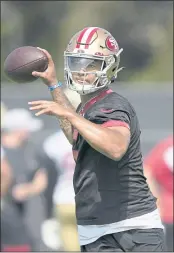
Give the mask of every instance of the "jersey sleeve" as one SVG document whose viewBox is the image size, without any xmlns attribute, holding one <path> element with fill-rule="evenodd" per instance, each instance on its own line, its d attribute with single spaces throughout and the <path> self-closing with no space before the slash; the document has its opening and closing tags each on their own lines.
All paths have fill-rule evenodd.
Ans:
<svg viewBox="0 0 174 253">
<path fill-rule="evenodd" d="M 123 126 L 129 129 L 130 129 L 130 117 L 128 113 L 124 110 L 120 109 L 106 108 L 100 108 L 91 113 L 90 118 L 91 121 L 97 124 L 101 124 L 104 127 L 121 126 Z"/>
</svg>

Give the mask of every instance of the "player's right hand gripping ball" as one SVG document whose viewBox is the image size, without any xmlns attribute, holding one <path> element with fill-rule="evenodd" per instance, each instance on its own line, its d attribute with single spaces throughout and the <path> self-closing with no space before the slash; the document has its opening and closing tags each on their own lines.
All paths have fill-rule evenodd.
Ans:
<svg viewBox="0 0 174 253">
<path fill-rule="evenodd" d="M 33 70 L 34 71 L 43 72 L 47 69 L 48 65 L 48 59 L 44 52 L 35 47 L 29 46 L 23 46 L 25 47 L 20 47 L 12 51 L 7 57 L 4 63 L 4 71 L 7 77 L 11 80 L 18 83 L 25 83 L 34 81 L 39 78 L 32 75 Z"/>
</svg>

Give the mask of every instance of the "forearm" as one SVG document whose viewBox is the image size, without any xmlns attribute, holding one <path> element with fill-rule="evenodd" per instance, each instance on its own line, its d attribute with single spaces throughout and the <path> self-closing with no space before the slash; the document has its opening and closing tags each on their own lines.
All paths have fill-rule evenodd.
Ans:
<svg viewBox="0 0 174 253">
<path fill-rule="evenodd" d="M 0 194 L 2 198 L 5 194 L 6 194 L 10 185 L 12 180 L 12 176 L 11 173 L 10 168 L 7 161 L 6 160 L 2 160 L 4 161 L 1 161 L 1 194 Z"/>
<path fill-rule="evenodd" d="M 102 126 L 96 124 L 89 121 L 75 113 L 76 114 L 69 114 L 71 115 L 67 118 L 71 123 L 77 130 L 82 137 L 89 143 L 89 145 L 99 152 L 114 160 L 120 159 L 120 154 L 122 151 L 122 137 L 120 133 L 114 132 L 107 128 L 103 128 Z"/>
<path fill-rule="evenodd" d="M 65 108 L 70 109 L 75 111 L 75 109 L 70 102 L 64 93 L 61 88 L 56 88 L 55 90 L 51 91 L 51 94 L 54 101 Z M 60 126 L 64 133 L 67 138 L 71 144 L 73 143 L 72 130 L 72 126 L 70 122 L 65 118 L 61 118 L 57 117 L 59 121 Z"/>
<path fill-rule="evenodd" d="M 28 183 L 29 191 L 29 195 L 32 196 L 38 194 L 39 194 L 45 190 L 47 186 L 48 183 L 47 176 L 46 172 L 42 170 L 41 170 L 37 172 L 32 182 L 30 183 Z"/>
<path fill-rule="evenodd" d="M 7 192 L 9 187 L 9 182 L 10 182 L 6 177 L 4 181 L 4 179 L 2 179 L 3 177 L 1 174 L 1 189 L 0 194 L 2 198 L 6 193 Z"/>
</svg>

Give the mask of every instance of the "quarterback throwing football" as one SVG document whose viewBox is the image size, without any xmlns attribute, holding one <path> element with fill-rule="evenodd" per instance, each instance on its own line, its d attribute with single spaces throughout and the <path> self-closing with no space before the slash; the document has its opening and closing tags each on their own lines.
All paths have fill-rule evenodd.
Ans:
<svg viewBox="0 0 174 253">
<path fill-rule="evenodd" d="M 75 34 L 70 41 L 64 53 L 64 68 L 66 83 L 69 88 L 80 94 L 81 102 L 76 110 L 73 107 L 65 95 L 57 78 L 54 63 L 50 54 L 46 50 L 41 49 L 47 56 L 49 60 L 49 64 L 46 72 L 33 72 L 32 74 L 43 79 L 43 81 L 48 87 L 52 95 L 53 101 L 35 101 L 29 102 L 31 110 L 38 110 L 36 116 L 44 114 L 53 115 L 57 117 L 61 128 L 71 144 L 74 157 L 76 164 L 73 181 L 75 194 L 76 212 L 76 217 L 78 228 L 79 240 L 82 252 L 91 251 L 114 251 L 118 252 L 135 251 L 165 251 L 164 235 L 163 228 L 158 210 L 156 204 L 156 200 L 150 191 L 143 173 L 143 166 L 140 141 L 140 128 L 136 113 L 133 107 L 127 99 L 110 89 L 109 85 L 115 81 L 117 74 L 121 69 L 119 69 L 120 55 L 123 49 L 120 49 L 117 42 L 109 32 L 104 29 L 97 27 L 87 27 Z"/>
</svg>

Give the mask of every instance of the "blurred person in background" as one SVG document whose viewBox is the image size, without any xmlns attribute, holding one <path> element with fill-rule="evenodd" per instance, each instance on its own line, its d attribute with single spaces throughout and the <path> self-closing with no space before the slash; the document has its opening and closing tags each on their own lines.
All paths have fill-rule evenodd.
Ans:
<svg viewBox="0 0 174 253">
<path fill-rule="evenodd" d="M 174 251 L 173 244 L 173 232 L 174 228 L 173 219 L 173 203 L 174 205 L 173 198 L 174 198 L 173 185 L 173 135 L 171 135 L 164 139 L 163 139 L 157 143 L 145 158 L 144 163 L 145 169 L 145 173 L 151 190 L 158 200 L 158 205 L 163 223 L 165 227 L 165 232 L 167 248 L 168 251 Z"/>
<path fill-rule="evenodd" d="M 3 126 L 3 121 L 4 123 L 3 119 L 4 121 L 4 117 L 8 109 L 4 102 L 1 101 L 1 129 Z"/>
<path fill-rule="evenodd" d="M 61 244 L 59 236 L 59 223 L 55 216 L 53 198 L 53 194 L 58 180 L 60 175 L 60 171 L 59 167 L 56 163 L 54 157 L 50 156 L 52 148 L 49 152 L 45 147 L 45 143 L 49 137 L 48 136 L 42 140 L 37 149 L 36 157 L 39 169 L 40 168 L 44 168 L 47 174 L 47 186 L 43 193 L 45 212 L 45 217 L 41 224 L 41 236 L 44 243 L 48 248 L 48 250 L 54 251 L 56 250 L 60 250 Z"/>
<path fill-rule="evenodd" d="M 49 158 L 56 164 L 56 166 L 60 171 L 60 175 L 58 180 L 56 186 L 53 197 L 53 199 L 55 210 L 60 227 L 59 232 L 63 250 L 68 251 L 78 251 L 80 250 L 77 233 L 77 228 L 75 216 L 75 204 L 74 197 L 73 180 L 73 176 L 75 164 L 72 153 L 71 146 L 61 130 L 48 136 L 44 143 L 44 148 L 45 152 Z M 50 237 L 49 232 L 46 237 L 48 238 Z"/>
<path fill-rule="evenodd" d="M 119 68 L 121 50 L 112 35 L 104 29 L 97 27 L 87 27 L 74 35 L 70 41 L 64 53 L 65 59 L 64 66 L 66 82 L 69 88 L 79 93 L 81 97 L 81 102 L 76 111 L 61 89 L 62 83 L 58 82 L 54 63 L 50 54 L 45 50 L 40 48 L 47 56 L 49 61 L 48 68 L 43 72 L 32 72 L 33 76 L 41 77 L 43 81 L 48 87 L 52 95 L 53 101 L 46 101 L 42 100 L 29 102 L 30 106 L 29 110 L 38 110 L 36 116 L 44 114 L 56 116 L 64 133 L 72 146 L 74 158 L 76 162 L 75 172 L 73 178 L 73 184 L 75 192 L 76 214 L 81 250 L 82 252 L 99 251 L 117 251 L 121 252 L 130 251 L 165 251 L 164 234 L 163 227 L 156 204 L 156 199 L 150 191 L 143 173 L 143 165 L 140 140 L 140 136 L 141 132 L 138 119 L 134 109 L 127 99 L 117 93 L 110 90 L 108 86 L 115 81 L 118 73 L 123 68 Z"/>
<path fill-rule="evenodd" d="M 12 181 L 12 177 L 11 170 L 9 163 L 4 152 L 4 150 L 2 146 L 1 147 L 1 189 L 0 193 L 1 199 L 1 204 L 2 206 L 2 201 L 4 196 L 5 196 L 8 191 L 10 185 Z"/>
<path fill-rule="evenodd" d="M 4 199 L 4 211 L 1 216 L 2 221 L 2 233 L 1 233 L 4 243 L 2 239 L 2 244 L 6 244 L 6 238 L 8 241 L 8 245 L 15 245 L 14 237 L 19 245 L 24 241 L 28 242 L 28 250 L 39 250 L 38 242 L 31 232 L 29 224 L 32 223 L 36 226 L 37 220 L 34 216 L 30 218 L 27 225 L 28 214 L 27 211 L 30 205 L 30 199 L 40 195 L 47 187 L 47 175 L 44 169 L 38 168 L 35 156 L 36 151 L 34 145 L 30 139 L 31 134 L 42 129 L 43 124 L 41 120 L 32 118 L 32 116 L 27 110 L 20 108 L 16 108 L 7 111 L 4 117 L 1 136 L 1 142 L 5 151 L 6 157 L 7 157 L 11 168 L 13 180 L 10 188 Z M 37 211 L 38 206 L 33 206 L 31 209 L 36 208 Z M 38 212 L 35 211 L 35 217 Z M 8 230 L 6 229 L 8 224 Z M 21 224 L 21 230 L 19 229 Z M 37 232 L 37 227 L 35 227 L 35 228 Z"/>
<path fill-rule="evenodd" d="M 12 179 L 11 171 L 9 163 L 3 149 L 2 144 L 1 147 L 1 193 L 0 191 L 1 197 L 1 206 L 2 204 L 2 199 L 5 194 L 6 194 L 11 183 Z M 2 101 L 1 104 L 1 130 L 3 126 L 3 124 L 4 116 L 7 111 L 7 109 L 4 103 Z"/>
<path fill-rule="evenodd" d="M 12 252 L 21 251 L 28 252 L 32 250 L 34 250 L 33 243 L 26 228 L 24 223 L 16 209 L 11 206 L 7 205 L 6 200 L 6 198 L 8 195 L 9 190 L 13 180 L 12 171 L 3 148 L 1 146 L 1 243 L 0 247 L 2 252 Z"/>
</svg>

